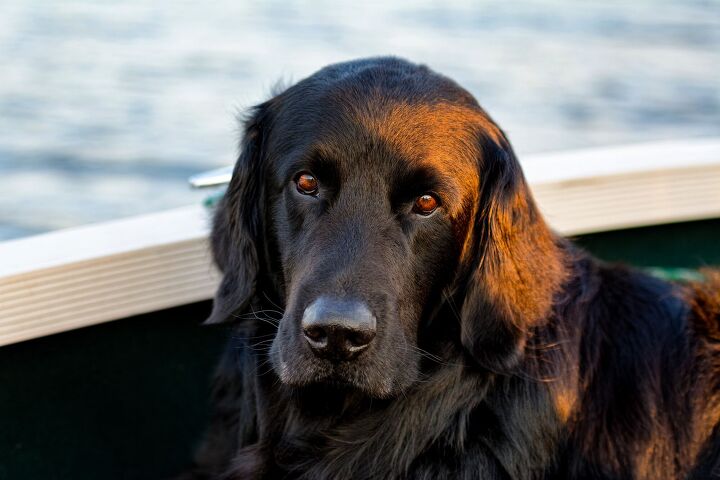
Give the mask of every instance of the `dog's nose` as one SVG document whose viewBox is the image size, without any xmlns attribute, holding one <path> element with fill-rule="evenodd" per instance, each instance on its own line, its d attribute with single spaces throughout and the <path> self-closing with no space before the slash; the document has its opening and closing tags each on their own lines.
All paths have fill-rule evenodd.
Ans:
<svg viewBox="0 0 720 480">
<path fill-rule="evenodd" d="M 336 361 L 352 359 L 368 347 L 376 335 L 376 319 L 365 303 L 359 301 L 321 297 L 305 309 L 302 320 L 302 327 L 305 338 L 315 353 L 321 357 Z"/>
</svg>

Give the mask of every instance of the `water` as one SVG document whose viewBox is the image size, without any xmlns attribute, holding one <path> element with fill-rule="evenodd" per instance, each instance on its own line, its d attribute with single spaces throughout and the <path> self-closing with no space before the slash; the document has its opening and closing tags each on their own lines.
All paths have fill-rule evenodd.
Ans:
<svg viewBox="0 0 720 480">
<path fill-rule="evenodd" d="M 648 140 L 720 135 L 720 4 L 716 1 L 668 0 L 621 2 L 610 1 L 482 2 L 461 1 L 383 2 L 241 2 L 228 0 L 187 3 L 170 0 L 82 1 L 1 0 L 0 13 L 0 239 L 199 202 L 204 194 L 188 190 L 185 179 L 193 173 L 232 163 L 236 152 L 236 112 L 265 98 L 277 79 L 297 80 L 328 63 L 368 55 L 395 54 L 429 65 L 466 85 L 509 134 L 519 154 L 523 153 Z"/>
</svg>

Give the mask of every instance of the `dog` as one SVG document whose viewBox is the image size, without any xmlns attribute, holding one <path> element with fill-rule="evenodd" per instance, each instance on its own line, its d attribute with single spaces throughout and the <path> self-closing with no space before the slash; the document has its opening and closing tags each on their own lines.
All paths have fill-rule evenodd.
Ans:
<svg viewBox="0 0 720 480">
<path fill-rule="evenodd" d="M 390 57 L 358 60 L 327 66 L 254 108 L 245 122 L 240 154 L 230 184 L 215 213 L 211 242 L 215 262 L 223 274 L 207 324 L 228 324 L 232 337 L 215 376 L 214 414 L 189 478 L 236 479 L 720 479 L 720 272 L 708 270 L 702 282 L 670 283 L 635 270 L 601 262 L 549 229 L 535 203 L 506 135 L 464 88 L 426 67 Z"/>
</svg>

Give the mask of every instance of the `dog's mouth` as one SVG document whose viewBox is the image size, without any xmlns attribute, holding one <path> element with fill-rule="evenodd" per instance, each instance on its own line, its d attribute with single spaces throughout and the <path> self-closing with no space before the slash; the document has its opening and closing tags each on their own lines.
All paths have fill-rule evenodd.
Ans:
<svg viewBox="0 0 720 480">
<path fill-rule="evenodd" d="M 355 379 L 351 378 L 338 368 L 333 368 L 330 372 L 312 380 L 306 385 L 303 387 L 329 387 L 335 389 L 358 391 L 368 393 L 365 386 L 357 383 Z"/>
<path fill-rule="evenodd" d="M 352 362 L 346 362 L 334 363 L 326 360 L 318 359 L 313 359 L 309 361 L 305 359 L 294 362 L 288 362 L 281 359 L 278 366 L 275 370 L 282 382 L 293 387 L 304 387 L 309 385 L 326 384 L 357 388 L 362 389 L 363 385 L 358 381 L 358 377 L 364 377 L 358 371 L 358 366 Z"/>
<path fill-rule="evenodd" d="M 407 375 L 402 378 L 396 378 L 390 369 L 384 369 L 370 361 L 355 361 L 333 362 L 318 358 L 299 357 L 293 360 L 284 358 L 277 352 L 270 355 L 274 370 L 282 383 L 292 388 L 302 390 L 318 388 L 329 388 L 357 393 L 370 398 L 385 399 L 393 397 L 412 383 L 413 376 Z M 409 366 L 404 372 L 408 373 L 415 370 Z"/>
</svg>

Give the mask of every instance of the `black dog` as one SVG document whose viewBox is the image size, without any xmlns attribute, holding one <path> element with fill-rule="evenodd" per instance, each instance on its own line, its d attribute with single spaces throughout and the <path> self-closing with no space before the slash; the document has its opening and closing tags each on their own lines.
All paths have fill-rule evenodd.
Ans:
<svg viewBox="0 0 720 480">
<path fill-rule="evenodd" d="M 392 57 L 330 65 L 255 108 L 246 124 L 242 148 L 229 188 L 216 213 L 212 242 L 216 262 L 224 274 L 209 323 L 234 322 L 233 339 L 217 375 L 216 414 L 198 458 L 192 478 L 417 479 L 706 479 L 720 476 L 720 274 L 708 271 L 705 283 L 672 285 L 632 270 L 602 264 L 549 230 L 538 211 L 507 139 L 470 94 L 450 80 L 425 68 Z"/>
</svg>

